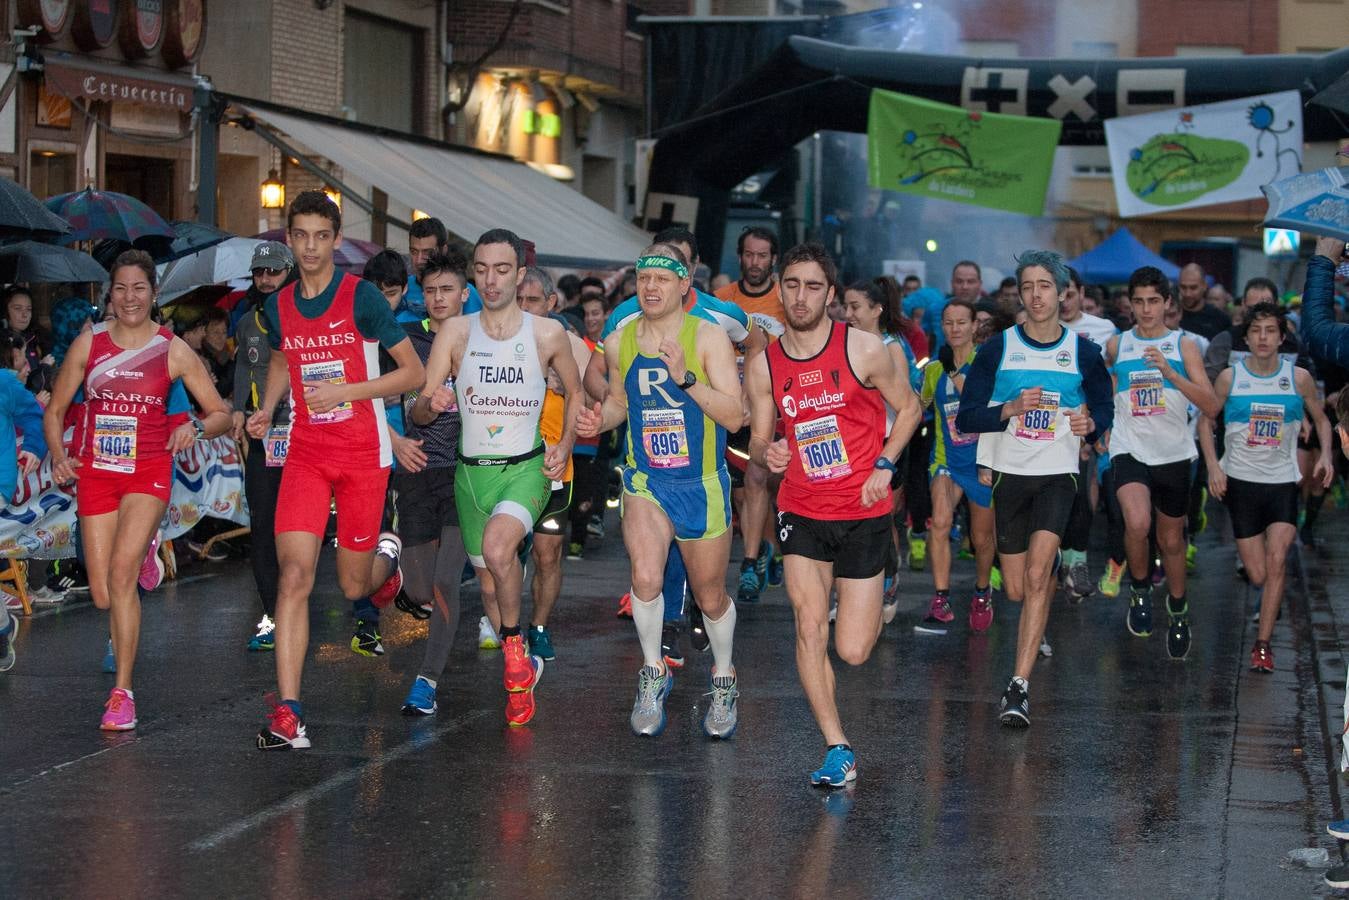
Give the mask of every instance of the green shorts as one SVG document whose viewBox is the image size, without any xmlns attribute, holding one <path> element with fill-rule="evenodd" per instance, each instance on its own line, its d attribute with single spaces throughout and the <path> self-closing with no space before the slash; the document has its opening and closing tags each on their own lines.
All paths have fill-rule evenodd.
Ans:
<svg viewBox="0 0 1349 900">
<path fill-rule="evenodd" d="M 524 534 L 529 534 L 543 511 L 550 497 L 550 481 L 543 473 L 541 456 L 517 463 L 495 466 L 457 465 L 455 473 L 455 502 L 466 552 L 473 566 L 484 568 L 482 553 L 483 535 L 488 522 L 494 516 L 505 515 L 520 521 Z"/>
</svg>

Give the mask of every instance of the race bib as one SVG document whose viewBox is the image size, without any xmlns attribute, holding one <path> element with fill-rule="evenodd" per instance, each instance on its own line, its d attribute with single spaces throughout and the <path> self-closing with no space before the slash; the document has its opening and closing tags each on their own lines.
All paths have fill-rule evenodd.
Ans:
<svg viewBox="0 0 1349 900">
<path fill-rule="evenodd" d="M 1039 441 L 1051 441 L 1055 439 L 1055 432 L 1059 412 L 1060 394 L 1054 391 L 1042 390 L 1038 407 L 1027 411 L 1018 417 L 1014 433 L 1017 437 Z"/>
<path fill-rule="evenodd" d="M 1165 399 L 1163 391 L 1164 379 L 1159 371 L 1148 369 L 1129 372 L 1129 397 L 1131 414 L 1136 417 L 1161 415 L 1165 413 Z"/>
<path fill-rule="evenodd" d="M 654 469 L 671 469 L 690 466 L 687 434 L 683 413 L 681 409 L 653 408 L 642 410 L 641 429 L 642 446 L 650 466 Z"/>
<path fill-rule="evenodd" d="M 943 412 L 947 425 L 947 430 L 951 437 L 951 443 L 956 446 L 966 446 L 978 442 L 978 434 L 970 435 L 961 433 L 956 426 L 956 419 L 959 409 L 959 399 L 946 402 L 943 406 Z"/>
<path fill-rule="evenodd" d="M 1247 440 L 1248 446 L 1279 446 L 1282 442 L 1282 430 L 1284 422 L 1284 408 L 1280 404 L 1251 403 Z"/>
<path fill-rule="evenodd" d="M 836 416 L 830 415 L 809 421 L 796 423 L 794 427 L 798 451 L 805 474 L 810 481 L 822 481 L 849 475 L 852 471 L 837 420 Z"/>
<path fill-rule="evenodd" d="M 264 441 L 265 463 L 266 467 L 280 467 L 284 465 L 288 454 L 290 430 L 289 424 L 285 425 L 277 425 L 270 428 Z"/>
<path fill-rule="evenodd" d="M 137 451 L 137 420 L 134 416 L 96 415 L 95 422 L 93 467 L 100 470 L 130 474 L 135 472 Z"/>
<path fill-rule="evenodd" d="M 315 363 L 302 363 L 300 367 L 302 381 L 306 383 L 321 382 L 331 384 L 347 384 L 344 362 L 340 360 L 329 360 Z M 314 424 L 328 424 L 348 420 L 354 416 L 354 408 L 350 402 L 345 402 L 322 414 L 309 410 L 309 423 Z"/>
</svg>

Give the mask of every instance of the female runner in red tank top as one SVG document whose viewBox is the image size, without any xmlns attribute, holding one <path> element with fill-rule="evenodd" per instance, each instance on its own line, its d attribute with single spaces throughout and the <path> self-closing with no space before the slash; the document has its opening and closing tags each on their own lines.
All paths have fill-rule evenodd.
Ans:
<svg viewBox="0 0 1349 900">
<path fill-rule="evenodd" d="M 193 439 L 214 437 L 229 430 L 230 417 L 199 357 L 186 343 L 150 319 L 156 296 L 154 260 L 140 250 L 121 253 L 112 267 L 109 303 L 116 317 L 80 335 L 71 345 L 58 376 L 44 418 L 44 429 L 51 448 L 53 478 L 62 485 L 78 480 L 77 507 L 91 593 L 96 608 L 111 609 L 113 647 L 117 664 L 116 685 L 110 693 L 100 727 L 106 730 L 131 730 L 137 723 L 131 680 L 139 638 L 141 611 L 137 583 L 140 567 L 164 514 L 173 481 L 173 455 L 191 445 Z M 180 377 L 203 412 L 201 420 L 172 430 L 166 409 L 171 384 Z M 61 435 L 68 407 L 81 384 L 86 392 L 83 437 L 72 459 L 62 447 Z"/>
</svg>

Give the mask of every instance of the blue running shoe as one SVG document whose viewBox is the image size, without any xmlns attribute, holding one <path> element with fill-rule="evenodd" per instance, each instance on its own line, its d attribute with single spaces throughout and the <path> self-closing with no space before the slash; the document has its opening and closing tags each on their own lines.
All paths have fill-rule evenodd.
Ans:
<svg viewBox="0 0 1349 900">
<path fill-rule="evenodd" d="M 117 670 L 115 657 L 112 640 L 108 639 L 106 651 L 102 661 L 101 669 L 103 673 L 110 674 L 115 674 Z"/>
<path fill-rule="evenodd" d="M 783 584 L 784 578 L 784 559 L 781 553 L 771 554 L 768 564 L 767 572 L 768 584 L 771 587 L 779 587 Z"/>
<path fill-rule="evenodd" d="M 269 651 L 274 650 L 275 642 L 274 638 L 275 624 L 270 617 L 265 614 L 257 625 L 257 633 L 249 640 L 248 651 Z"/>
<path fill-rule="evenodd" d="M 848 744 L 831 745 L 827 750 L 823 764 L 820 768 L 811 773 L 810 778 L 812 785 L 834 788 L 842 788 L 857 777 L 854 753 Z"/>
<path fill-rule="evenodd" d="M 738 584 L 737 601 L 743 603 L 757 603 L 760 596 L 760 583 L 754 560 L 742 560 Z"/>
<path fill-rule="evenodd" d="M 435 696 L 435 688 L 425 678 L 418 676 L 413 683 L 402 708 L 402 714 L 406 716 L 427 716 L 435 714 L 438 708 Z"/>
<path fill-rule="evenodd" d="M 772 546 L 765 540 L 761 542 L 758 556 L 754 563 L 754 568 L 759 580 L 759 590 L 762 591 L 767 589 L 769 583 L 768 570 L 768 565 L 769 561 L 772 557 Z"/>
<path fill-rule="evenodd" d="M 1339 820 L 1328 823 L 1327 830 L 1329 834 L 1341 840 L 1349 840 L 1349 820 Z"/>
<path fill-rule="evenodd" d="M 554 661 L 556 657 L 549 630 L 546 626 L 537 626 L 531 625 L 527 632 L 529 651 L 532 655 L 538 656 L 549 662 Z"/>
</svg>

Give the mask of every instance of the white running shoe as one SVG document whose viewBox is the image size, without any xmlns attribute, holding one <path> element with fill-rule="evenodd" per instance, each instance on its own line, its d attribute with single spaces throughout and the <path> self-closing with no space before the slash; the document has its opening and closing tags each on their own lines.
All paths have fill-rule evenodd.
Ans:
<svg viewBox="0 0 1349 900">
<path fill-rule="evenodd" d="M 495 650 L 500 649 L 502 645 L 500 637 L 492 626 L 488 617 L 484 615 L 480 619 L 478 645 L 480 650 Z"/>
<path fill-rule="evenodd" d="M 30 601 L 33 605 L 56 605 L 64 602 L 65 598 L 65 593 L 61 591 L 57 591 L 48 586 L 44 586 L 28 592 Z"/>
</svg>

